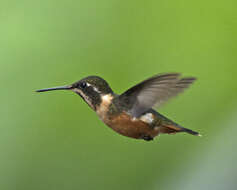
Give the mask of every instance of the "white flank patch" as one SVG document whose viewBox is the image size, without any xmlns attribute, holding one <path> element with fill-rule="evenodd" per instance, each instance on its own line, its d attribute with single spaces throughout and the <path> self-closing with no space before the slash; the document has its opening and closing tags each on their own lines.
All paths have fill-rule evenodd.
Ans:
<svg viewBox="0 0 237 190">
<path fill-rule="evenodd" d="M 137 121 L 137 119 L 138 118 L 134 117 L 133 116 L 132 121 Z"/>
<path fill-rule="evenodd" d="M 154 118 L 153 120 L 153 114 L 151 113 L 146 113 L 146 114 L 141 116 L 140 119 L 141 120 L 146 123 L 150 123 L 149 124 L 153 122 Z"/>
</svg>

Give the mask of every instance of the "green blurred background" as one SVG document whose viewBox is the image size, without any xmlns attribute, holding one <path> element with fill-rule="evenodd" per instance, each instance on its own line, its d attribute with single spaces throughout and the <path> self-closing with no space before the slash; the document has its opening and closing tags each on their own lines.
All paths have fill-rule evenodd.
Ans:
<svg viewBox="0 0 237 190">
<path fill-rule="evenodd" d="M 33 1 L 1 0 L 0 7 L 0 76 L 1 82 L 0 107 L 1 119 L 0 142 L 0 190 L 74 190 L 79 189 L 148 190 L 163 189 L 167 190 L 214 189 L 237 189 L 236 145 L 237 119 L 237 89 L 236 85 L 237 75 L 237 0 L 216 1 L 162 0 L 140 1 L 110 0 L 49 0 Z M 140 81 L 155 74 L 166 72 L 180 72 L 187 76 L 194 76 L 199 79 L 189 90 L 160 109 L 160 112 L 183 126 L 200 132 L 204 136 L 201 138 L 185 134 L 163 135 L 151 142 L 139 141 L 118 135 L 103 124 L 92 110 L 75 94 L 64 91 L 41 94 L 35 94 L 34 90 L 47 87 L 69 84 L 89 75 L 100 75 L 108 81 L 116 93 L 120 93 Z"/>
</svg>

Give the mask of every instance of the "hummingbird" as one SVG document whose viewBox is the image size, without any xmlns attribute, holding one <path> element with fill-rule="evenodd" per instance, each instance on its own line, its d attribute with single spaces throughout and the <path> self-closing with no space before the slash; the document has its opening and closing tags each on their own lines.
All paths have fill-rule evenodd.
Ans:
<svg viewBox="0 0 237 190">
<path fill-rule="evenodd" d="M 175 134 L 181 132 L 185 132 L 192 135 L 201 136 L 198 132 L 185 128 L 176 123 L 159 113 L 153 109 L 159 107 L 171 98 L 182 92 L 192 84 L 197 79 L 193 77 L 188 77 L 182 78 L 180 73 L 168 73 L 164 74 L 159 74 L 149 78 L 141 82 L 119 95 L 113 92 L 113 91 L 107 82 L 102 78 L 98 76 L 89 76 L 78 81 L 70 85 L 63 86 L 38 90 L 35 92 L 41 92 L 59 90 L 67 90 L 72 91 L 79 95 L 97 114 L 104 123 L 116 132 L 124 136 L 136 139 L 142 139 L 146 141 L 150 141 L 160 134 Z"/>
</svg>

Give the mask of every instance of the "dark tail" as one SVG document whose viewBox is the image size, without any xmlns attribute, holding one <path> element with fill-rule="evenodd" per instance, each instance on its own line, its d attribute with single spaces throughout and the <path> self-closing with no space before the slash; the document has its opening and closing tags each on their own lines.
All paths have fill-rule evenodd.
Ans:
<svg viewBox="0 0 237 190">
<path fill-rule="evenodd" d="M 161 125 L 159 130 L 161 134 L 162 133 L 173 134 L 180 132 L 184 132 L 188 133 L 192 135 L 199 136 L 201 136 L 198 132 L 182 127 L 176 123 L 172 121 L 164 116 L 157 112 L 156 113 L 157 117 L 161 120 L 160 126 Z"/>
<path fill-rule="evenodd" d="M 184 132 L 188 133 L 192 135 L 199 136 L 201 136 L 198 132 L 185 128 L 175 125 L 167 124 L 163 125 L 160 128 L 160 133 L 164 133 L 173 134 L 180 132 Z"/>
</svg>

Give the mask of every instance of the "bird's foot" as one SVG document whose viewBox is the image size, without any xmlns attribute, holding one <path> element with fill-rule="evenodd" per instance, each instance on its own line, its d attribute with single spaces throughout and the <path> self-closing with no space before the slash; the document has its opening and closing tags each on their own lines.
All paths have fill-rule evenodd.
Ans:
<svg viewBox="0 0 237 190">
<path fill-rule="evenodd" d="M 148 135 L 143 135 L 142 138 L 143 139 L 146 141 L 150 141 L 154 139 L 150 136 Z"/>
</svg>

